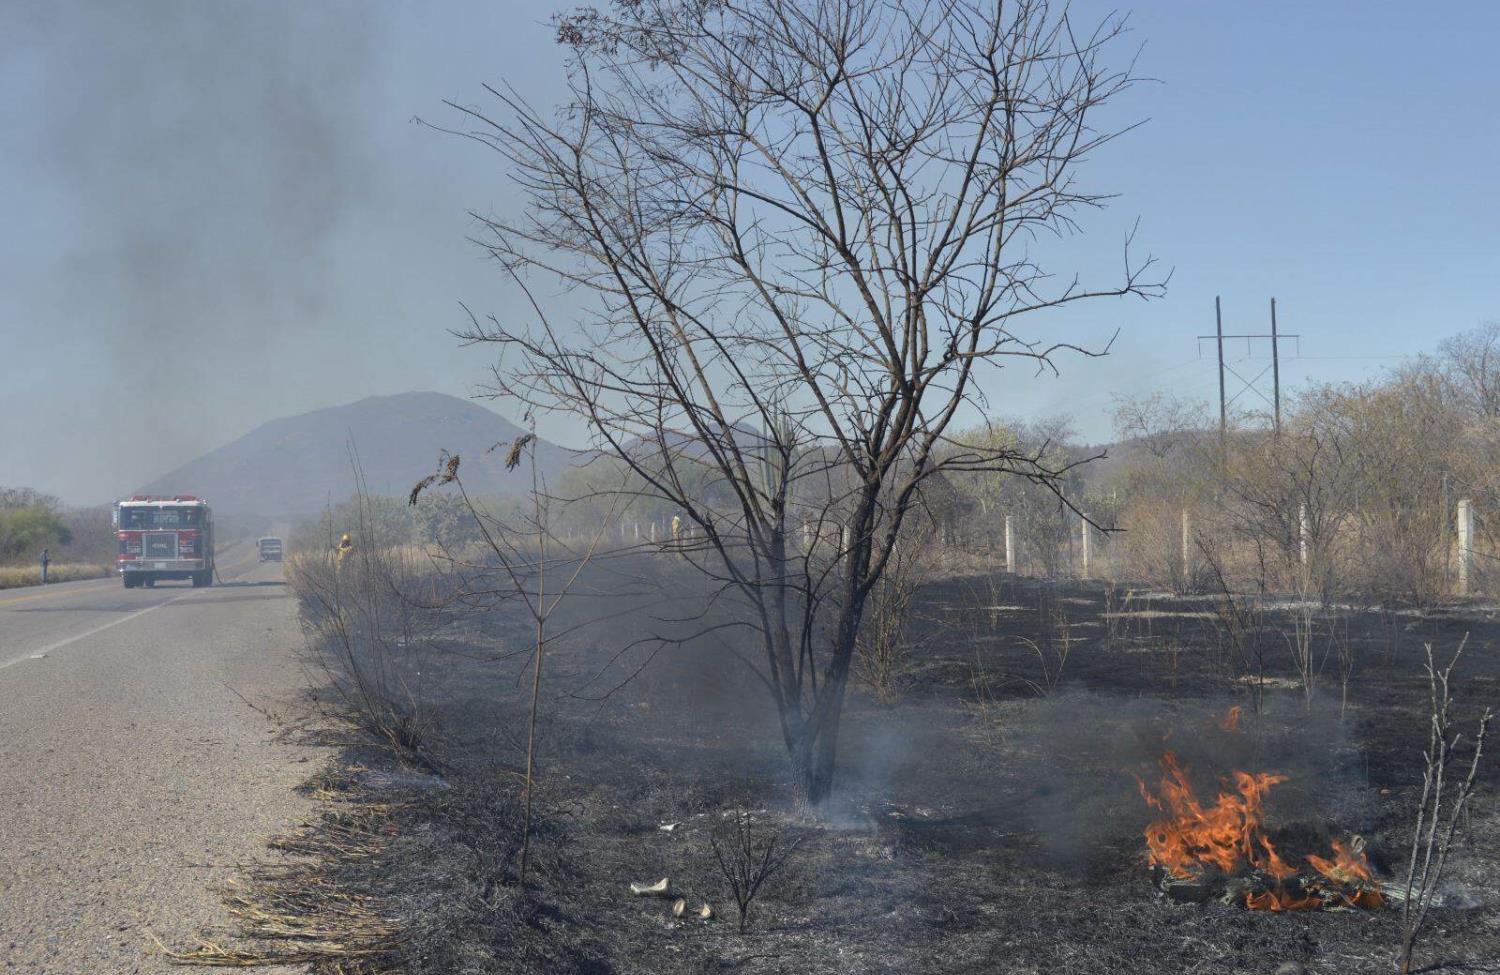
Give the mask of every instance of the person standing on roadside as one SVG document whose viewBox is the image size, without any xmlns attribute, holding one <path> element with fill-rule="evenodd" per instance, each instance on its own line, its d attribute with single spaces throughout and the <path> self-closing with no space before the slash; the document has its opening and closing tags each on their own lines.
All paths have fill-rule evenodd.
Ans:
<svg viewBox="0 0 1500 975">
<path fill-rule="evenodd" d="M 42 585 L 48 584 L 48 571 L 50 562 L 49 549 L 45 546 L 40 553 L 40 581 Z"/>
</svg>

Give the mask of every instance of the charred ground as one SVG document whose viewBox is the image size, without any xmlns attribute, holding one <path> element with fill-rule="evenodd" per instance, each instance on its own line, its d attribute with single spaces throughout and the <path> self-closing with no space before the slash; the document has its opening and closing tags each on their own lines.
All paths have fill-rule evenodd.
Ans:
<svg viewBox="0 0 1500 975">
<path fill-rule="evenodd" d="M 536 971 L 649 972 L 1271 972 L 1290 962 L 1312 972 L 1390 971 L 1399 933 L 1394 910 L 1278 914 L 1167 899 L 1151 883 L 1141 832 L 1149 817 L 1135 780 L 1153 776 L 1161 751 L 1174 749 L 1210 796 L 1233 767 L 1288 774 L 1267 803 L 1267 827 L 1283 849 L 1298 854 L 1325 849 L 1329 838 L 1359 834 L 1386 878 L 1405 863 L 1427 729 L 1423 642 L 1445 655 L 1469 635 L 1457 691 L 1466 713 L 1494 697 L 1500 626 L 1475 606 L 1419 614 L 1318 607 L 1314 614 L 1341 627 L 1355 660 L 1344 709 L 1331 649 L 1311 704 L 1294 685 L 1288 642 L 1295 607 L 1269 600 L 1253 654 L 1227 636 L 1215 598 L 1124 593 L 1100 583 L 1045 584 L 1009 576 L 952 576 L 924 587 L 916 603 L 912 667 L 893 706 L 856 693 L 843 737 L 838 799 L 815 815 L 798 805 L 772 711 L 752 672 L 720 637 L 667 646 L 635 641 L 669 628 L 685 597 L 670 560 L 639 558 L 602 567 L 560 626 L 582 625 L 549 649 L 538 796 L 541 818 L 529 891 L 516 887 L 518 760 L 524 742 L 526 631 L 504 610 L 444 620 L 422 687 L 432 727 L 423 767 L 384 748 L 352 747 L 328 789 L 342 801 L 378 804 L 382 840 L 368 856 L 339 868 L 338 885 L 371 898 L 402 933 L 365 959 L 372 969 L 425 973 Z M 1493 764 L 1451 871 L 1424 960 L 1464 972 L 1500 967 Z M 747 810 L 761 833 L 801 845 L 752 906 L 748 933 L 741 936 L 709 840 Z M 1043 694 L 1039 673 L 1064 644 L 1067 652 L 1055 688 Z M 628 884 L 670 878 L 671 897 L 632 897 Z M 1245 714 L 1240 729 L 1226 732 L 1218 719 L 1235 704 Z M 672 613 L 640 594 L 673 591 Z M 704 902 L 717 912 L 708 922 L 690 916 Z M 677 896 L 687 899 L 687 917 L 672 916 Z"/>
</svg>

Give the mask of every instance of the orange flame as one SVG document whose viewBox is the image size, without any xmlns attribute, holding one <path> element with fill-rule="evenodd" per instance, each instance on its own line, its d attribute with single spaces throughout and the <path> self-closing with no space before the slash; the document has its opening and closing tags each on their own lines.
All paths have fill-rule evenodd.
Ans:
<svg viewBox="0 0 1500 975">
<path fill-rule="evenodd" d="M 1287 882 L 1297 876 L 1298 870 L 1283 859 L 1263 829 L 1264 799 L 1270 788 L 1288 780 L 1284 774 L 1233 772 L 1212 804 L 1205 805 L 1193 791 L 1186 769 L 1172 752 L 1162 755 L 1163 777 L 1155 793 L 1138 777 L 1138 789 L 1147 806 L 1164 814 L 1149 824 L 1145 832 L 1150 862 L 1177 879 L 1189 879 L 1212 867 L 1226 874 L 1256 869 L 1275 882 L 1275 890 L 1246 893 L 1247 908 L 1276 911 L 1295 911 L 1328 907 L 1330 894 L 1352 906 L 1377 907 L 1384 903 L 1382 896 L 1369 886 L 1374 878 L 1358 838 L 1351 844 L 1332 841 L 1333 859 L 1309 855 L 1306 860 L 1322 879 L 1299 884 L 1300 894 L 1287 889 Z"/>
<path fill-rule="evenodd" d="M 1332 840 L 1331 845 L 1335 858 L 1331 861 L 1321 857 L 1310 855 L 1306 858 L 1309 864 L 1323 876 L 1340 884 L 1355 884 L 1370 880 L 1373 875 L 1362 852 L 1356 854 L 1338 840 Z"/>
<path fill-rule="evenodd" d="M 1264 871 L 1279 883 L 1283 882 L 1296 874 L 1296 868 L 1290 866 L 1283 861 L 1268 838 L 1260 835 L 1259 840 L 1266 854 L 1266 858 L 1260 865 Z"/>
<path fill-rule="evenodd" d="M 1242 714 L 1242 710 L 1241 706 L 1236 705 L 1229 708 L 1223 717 L 1219 720 L 1218 725 L 1219 729 L 1226 732 L 1238 732 Z"/>
<path fill-rule="evenodd" d="M 1249 893 L 1246 897 L 1246 907 L 1250 909 L 1278 912 L 1321 909 L 1324 905 L 1323 899 L 1315 896 L 1294 896 L 1281 887 L 1262 893 Z"/>
<path fill-rule="evenodd" d="M 1380 893 L 1365 886 L 1373 881 L 1373 874 L 1363 850 L 1358 845 L 1358 839 L 1353 849 L 1338 840 L 1330 841 L 1334 857 L 1332 861 L 1312 854 L 1306 857 L 1308 863 L 1321 875 L 1340 887 L 1349 888 L 1340 892 L 1350 905 L 1364 907 L 1378 907 L 1384 904 L 1384 898 Z"/>
<path fill-rule="evenodd" d="M 1160 866 L 1177 878 L 1187 878 L 1211 865 L 1228 874 L 1243 862 L 1259 866 L 1256 841 L 1270 845 L 1259 833 L 1264 795 L 1270 787 L 1286 780 L 1285 776 L 1266 773 L 1255 775 L 1239 771 L 1233 773 L 1234 792 L 1221 791 L 1213 805 L 1205 806 L 1197 797 L 1182 766 L 1172 752 L 1166 752 L 1161 760 L 1164 772 L 1157 797 L 1152 795 L 1144 782 L 1138 782 L 1142 796 L 1150 807 L 1170 813 L 1169 817 L 1158 819 L 1147 826 L 1146 835 L 1151 864 Z"/>
</svg>

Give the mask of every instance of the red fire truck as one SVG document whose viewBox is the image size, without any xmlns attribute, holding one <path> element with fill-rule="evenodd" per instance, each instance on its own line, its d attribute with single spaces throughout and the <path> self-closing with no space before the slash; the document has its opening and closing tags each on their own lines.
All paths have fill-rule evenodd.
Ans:
<svg viewBox="0 0 1500 975">
<path fill-rule="evenodd" d="M 214 570 L 214 534 L 211 510 L 207 502 L 190 495 L 168 497 L 137 495 L 115 503 L 113 517 L 118 543 L 118 566 L 125 588 L 148 587 L 163 579 L 190 579 L 194 588 L 212 585 Z"/>
</svg>

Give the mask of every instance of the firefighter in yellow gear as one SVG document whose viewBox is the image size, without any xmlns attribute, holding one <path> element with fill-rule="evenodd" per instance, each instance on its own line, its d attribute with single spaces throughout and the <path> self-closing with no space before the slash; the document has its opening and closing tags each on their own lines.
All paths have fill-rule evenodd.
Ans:
<svg viewBox="0 0 1500 975">
<path fill-rule="evenodd" d="M 352 552 L 354 547 L 349 533 L 345 532 L 342 536 L 336 550 L 337 557 L 340 564 L 344 562 Z"/>
</svg>

